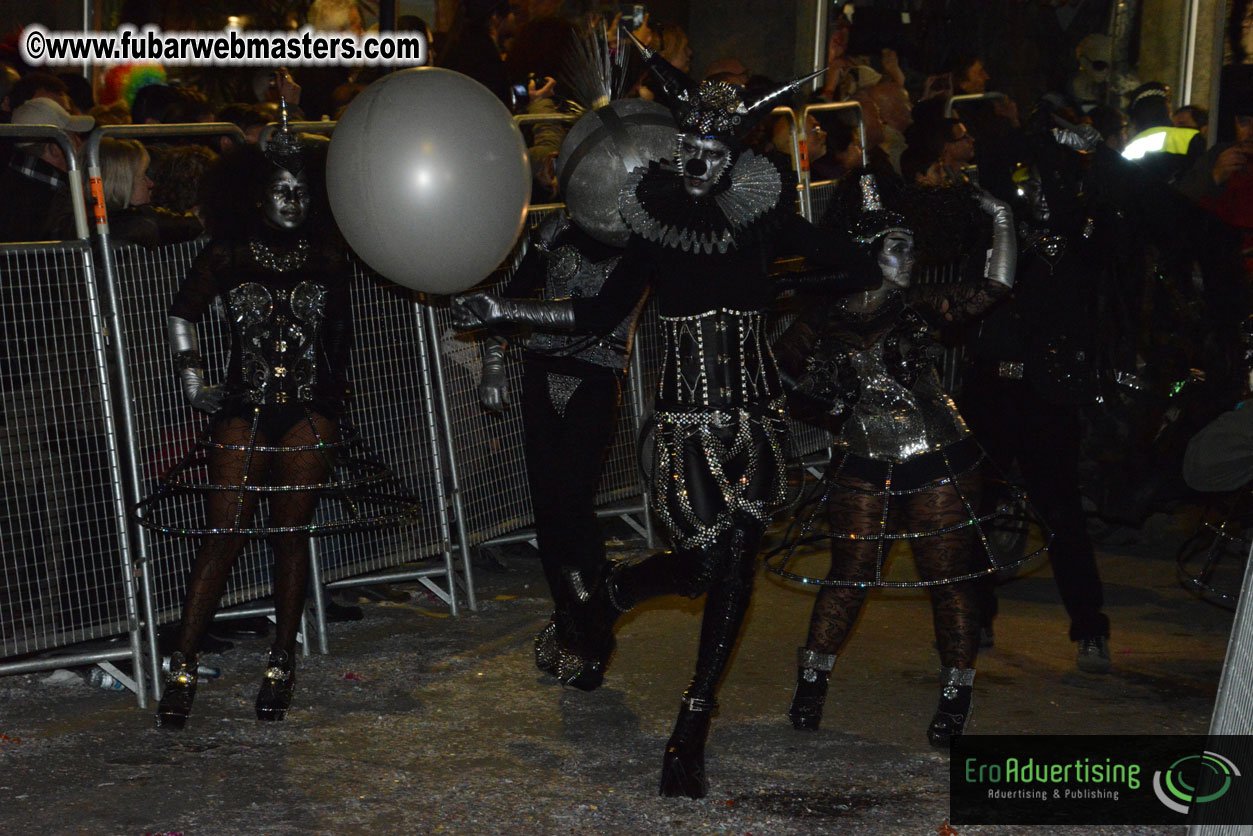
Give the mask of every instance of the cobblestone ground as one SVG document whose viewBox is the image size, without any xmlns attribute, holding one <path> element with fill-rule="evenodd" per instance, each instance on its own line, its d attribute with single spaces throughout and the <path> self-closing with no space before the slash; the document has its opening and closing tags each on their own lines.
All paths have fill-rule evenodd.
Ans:
<svg viewBox="0 0 1253 836">
<path fill-rule="evenodd" d="M 415 588 L 408 602 L 363 601 L 364 620 L 331 625 L 331 654 L 299 659 L 296 706 L 287 722 L 259 725 L 251 711 L 267 642 L 255 638 L 204 660 L 223 669 L 221 679 L 203 681 L 192 719 L 182 733 L 160 732 L 130 694 L 94 689 L 80 677 L 46 672 L 0 678 L 0 834 L 281 836 L 287 834 L 754 834 L 884 834 L 1182 834 L 1182 828 L 948 826 L 948 757 L 927 747 L 924 730 L 936 702 L 937 667 L 925 594 L 911 590 L 874 595 L 834 673 L 822 731 L 805 734 L 792 731 L 785 715 L 811 601 L 810 594 L 762 574 L 748 624 L 724 686 L 707 753 L 712 794 L 700 802 L 656 797 L 661 752 L 692 665 L 699 626 L 698 603 L 680 599 L 650 603 L 620 623 L 619 648 L 604 687 L 591 694 L 561 689 L 534 669 L 530 640 L 548 615 L 538 562 L 516 547 L 477 574 L 481 608 L 456 618 Z M 1206 730 L 1231 620 L 1227 612 L 1190 596 L 1176 581 L 1173 552 L 1189 531 L 1178 518 L 1155 518 L 1131 545 L 1103 548 L 1100 561 L 1113 628 L 1114 672 L 1105 676 L 1079 673 L 1047 564 L 1035 564 L 1004 585 L 994 647 L 980 656 L 973 733 L 1202 733 Z"/>
</svg>

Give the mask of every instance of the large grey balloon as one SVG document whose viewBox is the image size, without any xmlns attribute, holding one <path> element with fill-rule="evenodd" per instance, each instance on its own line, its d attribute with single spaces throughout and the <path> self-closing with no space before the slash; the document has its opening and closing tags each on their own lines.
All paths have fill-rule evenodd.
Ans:
<svg viewBox="0 0 1253 836">
<path fill-rule="evenodd" d="M 429 294 L 457 294 L 480 282 L 505 259 L 522 228 L 529 201 L 531 178 L 525 143 L 507 108 L 487 88 L 463 74 L 440 68 L 417 68 L 389 74 L 369 86 L 352 101 L 335 128 L 328 153 L 327 188 L 335 220 L 350 246 L 371 268 L 392 281 Z"/>
<path fill-rule="evenodd" d="M 572 219 L 587 233 L 601 242 L 616 246 L 625 246 L 630 233 L 618 212 L 618 195 L 630 171 L 651 161 L 671 158 L 675 153 L 676 129 L 670 111 L 661 105 L 641 99 L 623 99 L 587 113 L 575 123 L 563 142 L 556 163 L 558 183 Z"/>
</svg>

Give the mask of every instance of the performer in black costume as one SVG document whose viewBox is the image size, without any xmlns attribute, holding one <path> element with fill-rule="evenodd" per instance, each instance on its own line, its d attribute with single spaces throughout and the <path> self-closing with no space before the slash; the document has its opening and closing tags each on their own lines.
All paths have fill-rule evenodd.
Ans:
<svg viewBox="0 0 1253 836">
<path fill-rule="evenodd" d="M 197 684 L 197 654 L 236 561 L 248 537 L 266 536 L 274 554 L 273 586 L 277 625 L 255 709 L 260 720 L 282 720 L 290 704 L 294 683 L 294 650 L 306 594 L 310 535 L 389 523 L 415 514 L 414 501 L 392 490 L 390 474 L 361 444 L 342 417 L 349 397 L 347 366 L 352 321 L 346 248 L 331 223 L 322 180 L 325 154 L 302 145 L 284 128 L 262 149 L 247 145 L 223 160 L 213 175 L 214 192 L 206 206 L 212 239 L 197 257 L 169 309 L 168 336 L 183 394 L 190 406 L 213 415 L 204 437 L 136 509 L 141 524 L 163 533 L 204 536 L 187 584 L 178 651 L 174 651 L 156 718 L 158 725 L 181 728 L 189 715 Z M 195 323 L 206 314 L 216 296 L 224 302 L 232 333 L 232 352 L 224 385 L 209 385 Z M 320 496 L 332 496 L 346 508 L 340 519 L 313 525 Z M 205 527 L 189 529 L 182 520 L 204 501 Z M 269 498 L 265 525 L 252 523 L 262 496 Z"/>
<path fill-rule="evenodd" d="M 656 406 L 651 502 L 656 513 L 668 525 L 677 549 L 630 565 L 617 564 L 594 588 L 587 606 L 602 626 L 602 652 L 607 654 L 616 617 L 647 598 L 665 594 L 707 595 L 696 669 L 665 752 L 660 787 L 661 795 L 703 797 L 707 791 L 703 754 L 716 692 L 747 610 L 762 530 L 785 493 L 786 439 L 781 383 L 765 336 L 766 314 L 778 289 L 766 276 L 775 254 L 800 254 L 817 265 L 850 267 L 849 273 L 827 279 L 840 291 L 877 283 L 872 266 L 845 237 L 821 233 L 795 214 L 791 179 L 767 160 L 741 148 L 738 142 L 781 94 L 796 89 L 797 81 L 757 101 L 745 102 L 739 88 L 720 82 L 695 83 L 638 42 L 648 64 L 669 91 L 680 132 L 675 159 L 637 168 L 621 194 L 620 208 L 632 235 L 622 260 L 598 297 L 555 302 L 521 302 L 478 293 L 455 300 L 456 317 L 462 328 L 506 321 L 587 333 L 608 333 L 631 308 L 647 285 L 656 294 L 666 345 Z"/>
<path fill-rule="evenodd" d="M 589 586 L 602 576 L 605 568 L 605 539 L 596 518 L 594 501 L 605 455 L 616 429 L 622 385 L 641 301 L 605 337 L 536 330 L 525 340 L 522 403 L 526 459 L 541 563 L 554 601 L 554 616 L 535 639 L 536 665 L 565 684 L 591 691 L 603 682 L 605 655 L 599 636 L 585 622 Z M 622 249 L 596 240 L 562 213 L 548 217 L 533 233 L 530 249 L 504 292 L 505 298 L 530 297 L 538 290 L 544 300 L 595 297 L 621 258 Z M 486 408 L 500 411 L 507 407 L 506 340 L 498 335 L 484 339 L 480 400 Z"/>
<path fill-rule="evenodd" d="M 963 375 L 962 409 L 994 462 L 1005 468 L 1017 460 L 1029 495 L 1054 534 L 1049 556 L 1058 589 L 1069 618 L 1069 638 L 1077 644 L 1077 668 L 1101 674 L 1111 668 L 1109 619 L 1103 611 L 1103 589 L 1081 499 L 1081 465 L 1095 454 L 1098 466 L 1088 485 L 1100 515 L 1143 520 L 1161 498 L 1182 495 L 1178 471 L 1187 437 L 1228 400 L 1232 384 L 1239 384 L 1237 334 L 1247 305 L 1230 231 L 1154 176 L 1110 150 L 1092 126 L 1071 124 L 1046 96 L 1031 116 L 1032 128 L 1015 171 L 995 181 L 1014 184 L 1014 194 L 1004 196 L 1019 207 L 1020 281 L 1012 299 L 991 312 L 966 339 L 969 363 Z M 997 613 L 991 582 L 982 582 L 985 624 Z M 1199 267 L 1201 292 L 1197 293 L 1194 267 Z M 1203 383 L 1198 383 L 1193 369 L 1203 369 Z"/>
<path fill-rule="evenodd" d="M 553 617 L 535 639 L 536 667 L 555 676 L 563 684 L 591 691 L 602 683 L 606 655 L 601 636 L 585 619 L 590 588 L 606 569 L 604 536 L 597 521 L 594 502 L 607 450 L 613 440 L 636 320 L 643 298 L 606 336 L 580 335 L 534 329 L 525 339 L 523 353 L 522 412 L 527 469 L 539 555 L 554 603 Z M 564 184 L 579 176 L 581 184 L 573 201 L 564 192 L 568 213 L 551 214 L 532 233 L 526 254 L 503 294 L 510 299 L 538 295 L 546 300 L 595 297 L 619 261 L 629 232 L 616 216 L 617 187 L 627 173 L 620 158 L 646 159 L 645 148 L 669 147 L 674 131 L 668 111 L 659 105 L 650 119 L 639 119 L 640 101 L 622 102 L 621 93 L 630 80 L 626 50 L 612 55 L 603 26 L 571 40 L 564 58 L 565 75 L 585 114 L 566 136 L 558 156 L 557 180 Z M 482 404 L 498 412 L 508 406 L 507 339 L 495 332 L 483 340 L 483 374 L 479 389 Z M 586 181 L 595 181 L 598 191 L 589 192 Z"/>
<path fill-rule="evenodd" d="M 989 544 L 983 529 L 997 513 L 978 516 L 982 453 L 938 378 L 935 328 L 980 315 L 1013 286 L 1016 253 L 1012 215 L 1007 205 L 982 192 L 970 195 L 993 220 L 993 236 L 984 274 L 977 282 L 912 287 L 914 233 L 892 181 L 882 182 L 864 169 L 843 182 L 836 196 L 837 218 L 877 260 L 883 282 L 865 293 L 826 297 L 824 304 L 810 306 L 775 345 L 800 417 L 837 433 L 837 452 L 813 496 L 803 504 L 780 549 L 766 558 L 769 567 L 787 577 L 820 585 L 805 646 L 799 648 L 797 688 L 788 714 L 797 730 L 818 728 L 832 667 L 857 618 L 870 586 L 927 586 L 941 664 L 941 699 L 927 732 L 932 745 L 943 746 L 962 733 L 970 714 L 979 624 L 973 577 L 1006 566 Z M 792 574 L 786 567 L 799 545 L 829 540 L 832 563 L 822 579 Z M 894 542 L 908 540 L 922 582 L 886 582 L 882 569 Z M 985 559 L 972 562 L 969 547 L 976 538 L 983 543 Z"/>
<path fill-rule="evenodd" d="M 1095 402 L 1100 393 L 1097 362 L 1101 329 L 1115 329 L 1124 317 L 1101 316 L 1100 299 L 1121 302 L 1111 287 L 1104 287 L 1108 243 L 1086 208 L 1081 206 L 1077 167 L 1066 149 L 1038 137 L 1026 146 L 1035 150 L 1014 173 L 1019 238 L 1019 279 L 1014 294 L 973 328 L 966 339 L 967 359 L 959 401 L 963 412 L 993 461 L 1003 468 L 1018 462 L 1028 493 L 1053 532 L 1048 559 L 1070 622 L 1069 636 L 1078 646 L 1078 668 L 1090 672 L 1109 671 L 1109 620 L 1103 610 L 1103 590 L 1081 500 L 1079 476 L 1082 404 Z M 997 610 L 993 578 L 980 579 L 982 622 L 989 632 Z"/>
</svg>

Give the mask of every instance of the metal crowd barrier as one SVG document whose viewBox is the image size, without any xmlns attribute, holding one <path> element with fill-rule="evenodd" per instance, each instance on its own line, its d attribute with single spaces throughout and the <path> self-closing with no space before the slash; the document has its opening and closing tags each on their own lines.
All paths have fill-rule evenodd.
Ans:
<svg viewBox="0 0 1253 836">
<path fill-rule="evenodd" d="M 39 139 L 57 142 L 65 158 L 77 239 L 58 243 L 0 244 L 0 490 L 0 516 L 5 537 L 0 557 L 0 660 L 0 674 L 13 674 L 95 662 L 137 693 L 141 708 L 145 703 L 138 602 L 125 520 L 126 507 L 115 423 L 115 396 L 110 375 L 101 295 L 90 249 L 77 160 L 69 136 L 53 126 L 0 126 L 0 140 Z M 95 645 L 49 658 L 48 652 L 91 641 Z M 129 659 L 134 675 L 129 677 L 111 663 Z"/>
<path fill-rule="evenodd" d="M 127 509 L 191 444 L 206 420 L 185 406 L 171 373 L 164 333 L 167 305 L 203 242 L 153 249 L 111 246 L 104 206 L 92 215 L 97 227 L 96 252 L 88 245 L 85 206 L 77 203 L 79 241 L 0 246 L 3 407 L 0 440 L 3 462 L 0 502 L 7 537 L 0 578 L 0 669 L 0 675 L 95 662 L 136 693 L 140 707 L 146 706 L 146 672 L 160 683 L 156 628 L 178 617 L 195 540 L 151 535 L 132 523 Z M 324 544 L 313 560 L 318 637 L 325 653 L 322 588 L 362 582 L 364 572 L 387 572 L 385 580 L 418 579 L 456 611 L 460 591 L 475 606 L 467 549 L 463 544 L 460 578 L 452 560 L 454 546 L 431 364 L 427 309 L 411 294 L 358 267 L 352 290 L 357 330 L 352 377 L 357 397 L 350 416 L 422 505 L 418 518 L 409 526 L 339 536 Z M 270 595 L 269 560 L 258 542 L 237 563 L 222 602 L 224 608 Z M 240 132 L 233 126 L 119 126 L 101 129 L 90 138 L 84 153 L 99 197 L 98 139 L 104 135 L 150 138 Z M 226 324 L 211 316 L 201 326 L 210 368 L 225 367 Z M 54 129 L 25 126 L 0 129 L 0 138 L 48 137 Z M 55 137 L 67 151 L 72 182 L 82 185 L 68 136 Z M 115 644 L 56 653 L 84 641 L 113 639 Z M 110 663 L 122 659 L 132 662 L 133 679 Z M 264 606 L 231 610 L 234 615 L 267 612 Z M 440 564 L 402 565 L 442 555 Z M 116 643 L 117 635 L 129 635 L 129 646 Z"/>
<path fill-rule="evenodd" d="M 997 91 L 988 91 L 983 93 L 965 94 L 958 94 L 950 97 L 945 104 L 944 115 L 947 118 L 952 117 L 954 110 L 960 111 L 962 104 L 977 101 L 993 101 L 1007 98 L 1005 94 Z"/>
<path fill-rule="evenodd" d="M 1245 563 L 1245 573 L 1230 636 L 1209 731 L 1209 735 L 1253 736 L 1253 547 L 1251 547 Z M 1188 836 L 1253 836 L 1253 825 L 1209 825 L 1205 824 L 1207 808 L 1205 804 L 1194 804 L 1190 812 Z M 1245 753 L 1250 748 L 1245 744 Z M 1240 764 L 1247 765 L 1247 759 Z"/>
</svg>

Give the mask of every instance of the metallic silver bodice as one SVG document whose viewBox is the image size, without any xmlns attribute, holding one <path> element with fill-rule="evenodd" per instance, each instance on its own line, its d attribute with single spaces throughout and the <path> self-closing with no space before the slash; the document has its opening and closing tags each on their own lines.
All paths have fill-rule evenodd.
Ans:
<svg viewBox="0 0 1253 836">
<path fill-rule="evenodd" d="M 245 403 L 270 404 L 312 400 L 317 377 L 316 339 L 322 327 L 327 291 L 322 285 L 305 281 L 289 289 L 272 289 L 256 282 L 242 283 L 227 293 L 229 315 L 236 332 Z"/>
<path fill-rule="evenodd" d="M 951 398 L 941 387 L 937 374 L 932 366 L 921 370 L 914 385 L 908 389 L 888 372 L 883 355 L 884 340 L 878 340 L 870 348 L 850 353 L 849 360 L 860 380 L 860 396 L 842 427 L 839 444 L 849 452 L 868 458 L 899 463 L 922 454 L 936 451 L 969 435 L 969 431 Z"/>
<path fill-rule="evenodd" d="M 694 315 L 681 317 L 659 316 L 665 339 L 664 355 L 660 381 L 659 405 L 686 407 L 742 406 L 763 403 L 780 396 L 782 392 L 775 361 L 766 338 L 764 312 L 717 309 Z"/>
</svg>

